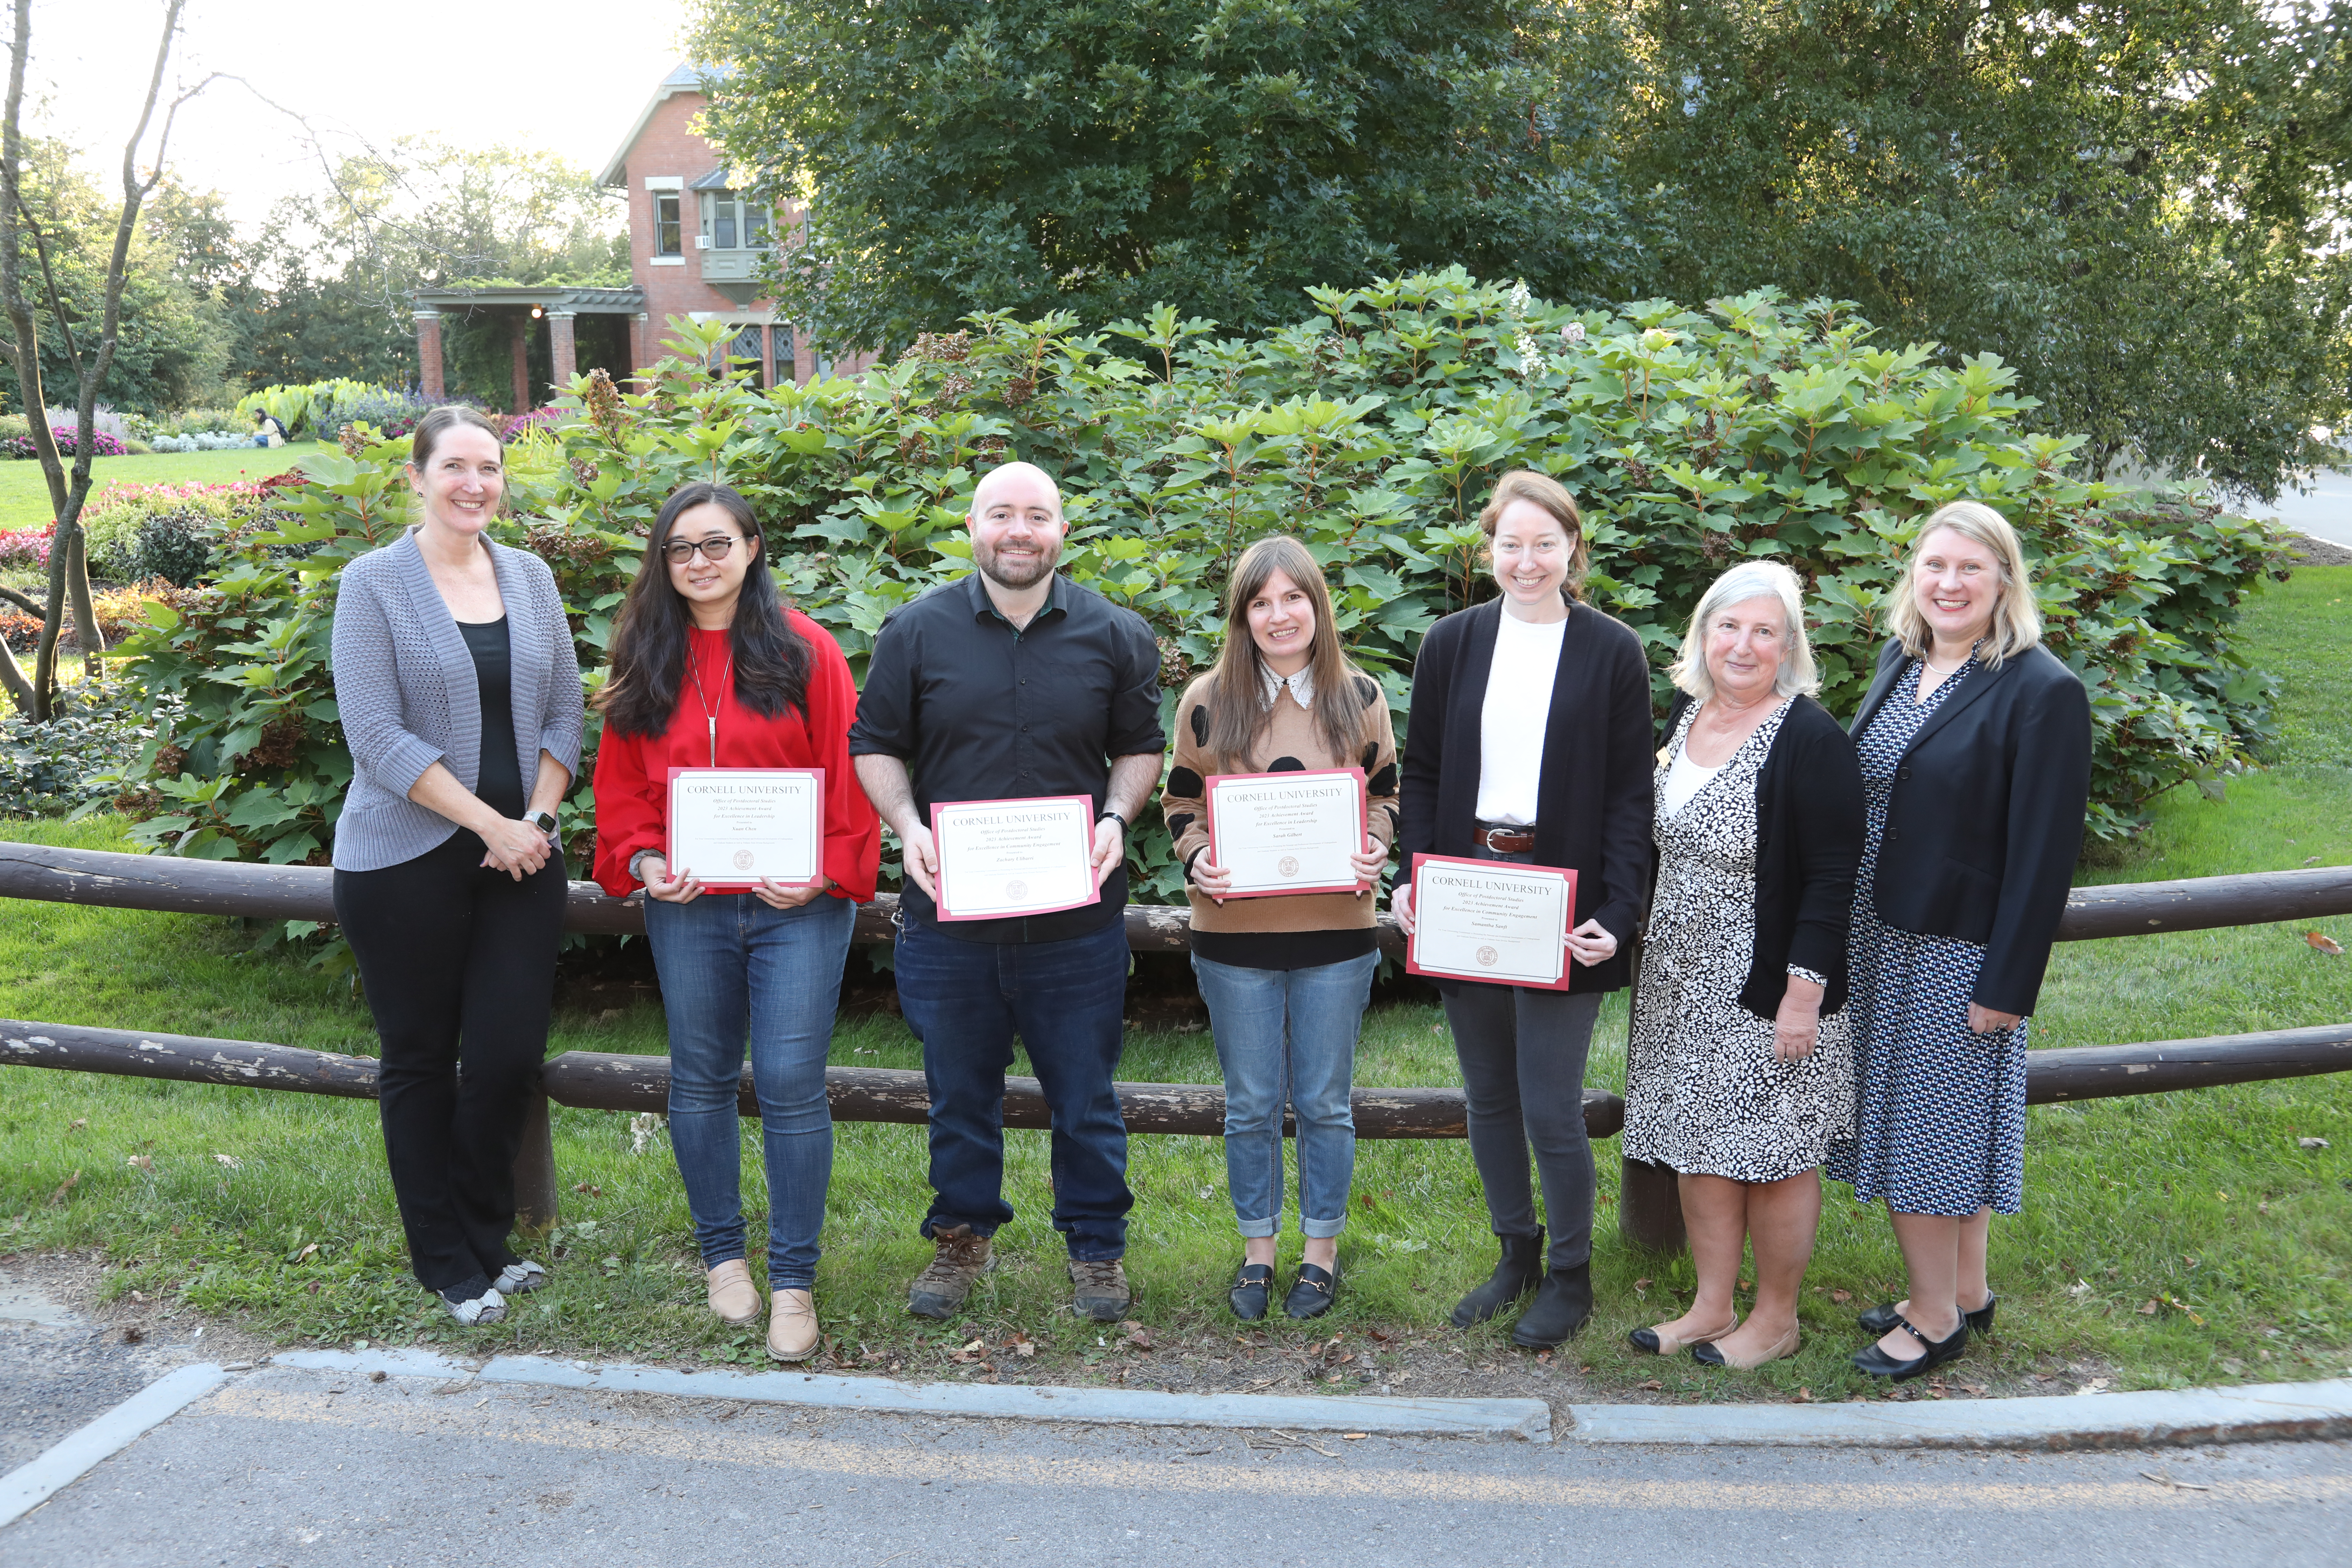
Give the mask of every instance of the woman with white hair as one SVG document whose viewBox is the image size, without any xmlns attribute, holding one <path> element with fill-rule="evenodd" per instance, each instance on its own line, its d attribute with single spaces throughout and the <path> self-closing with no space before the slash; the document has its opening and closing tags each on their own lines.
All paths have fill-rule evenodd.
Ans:
<svg viewBox="0 0 2352 1568">
<path fill-rule="evenodd" d="M 1624 1155 L 1675 1169 L 1697 1281 L 1696 1299 L 1682 1317 L 1630 1333 L 1636 1349 L 1668 1355 L 1686 1345 L 1700 1363 L 1747 1369 L 1795 1353 L 1798 1297 L 1822 1209 L 1819 1171 L 1833 1140 L 1851 1135 L 1854 1108 L 1845 956 L 1853 879 L 1864 835 L 1863 781 L 1850 737 L 1810 694 L 1819 687 L 1795 574 L 1779 563 L 1753 560 L 1730 569 L 1703 595 L 1671 673 L 1682 694 L 1667 715 L 1655 777 L 1656 880 L 1636 994 L 1625 1099 Z M 1746 1245 L 1753 1242 L 1757 1290 L 1749 1320 L 1740 1324 L 1733 1294 Z"/>
<path fill-rule="evenodd" d="M 2081 845 L 2089 784 L 2092 731 L 2087 692 L 2072 670 L 2040 646 L 2041 622 L 2019 540 L 2007 520 L 1988 506 L 1948 503 L 1925 521 L 1892 611 L 1874 679 L 1853 724 L 1864 780 L 1869 826 L 1857 882 L 1851 945 L 1859 1085 L 1854 1137 L 1832 1152 L 1828 1173 L 1853 1185 L 1858 1200 L 1885 1200 L 1908 1274 L 1908 1299 L 1862 1313 L 1861 1325 L 1880 1338 L 1853 1357 L 1858 1370 L 1900 1382 L 1957 1358 L 1994 1313 L 1986 1265 L 1990 1215 L 2021 1209 L 2027 1031 Z"/>
</svg>

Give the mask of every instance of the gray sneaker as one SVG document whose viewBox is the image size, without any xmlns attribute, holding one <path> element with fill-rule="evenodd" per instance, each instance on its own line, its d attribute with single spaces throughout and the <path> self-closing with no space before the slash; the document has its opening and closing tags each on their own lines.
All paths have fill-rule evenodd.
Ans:
<svg viewBox="0 0 2352 1568">
<path fill-rule="evenodd" d="M 1073 1308 L 1079 1315 L 1104 1321 L 1118 1321 L 1125 1315 L 1133 1299 L 1119 1259 L 1087 1261 L 1071 1259 L 1068 1268 L 1074 1289 Z"/>
<path fill-rule="evenodd" d="M 974 1234 L 968 1225 L 935 1230 L 932 1237 L 936 1249 L 934 1258 L 909 1288 L 908 1310 L 914 1315 L 935 1320 L 948 1318 L 959 1310 L 977 1279 L 993 1266 L 991 1237 Z"/>
</svg>

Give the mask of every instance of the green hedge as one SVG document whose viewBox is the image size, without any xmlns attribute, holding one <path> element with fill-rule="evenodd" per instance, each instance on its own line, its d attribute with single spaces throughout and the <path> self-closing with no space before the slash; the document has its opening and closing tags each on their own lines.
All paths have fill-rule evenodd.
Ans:
<svg viewBox="0 0 2352 1568">
<path fill-rule="evenodd" d="M 583 377 L 565 424 L 509 448 L 516 517 L 500 533 L 550 559 L 566 594 L 592 686 L 643 530 L 671 489 L 692 477 L 725 479 L 753 500 L 789 594 L 839 637 L 857 668 L 888 610 L 968 564 L 960 519 L 978 472 L 1016 454 L 1062 475 L 1071 521 L 1066 569 L 1147 617 L 1160 637 L 1170 695 L 1215 654 L 1220 587 L 1237 551 L 1269 531 L 1299 534 L 1329 569 L 1349 650 L 1382 676 L 1409 746 L 1408 679 L 1418 637 L 1437 617 L 1483 596 L 1475 513 L 1496 474 L 1524 465 L 1559 475 L 1585 506 L 1594 551 L 1590 598 L 1638 630 L 1661 672 L 1700 591 L 1736 558 L 1784 558 L 1805 578 L 1829 707 L 1843 714 L 1858 701 L 1908 541 L 1927 510 L 1962 496 L 1997 505 L 2024 534 L 2053 648 L 2091 687 L 2098 733 L 2093 829 L 2105 837 L 2129 833 L 2155 794 L 2230 771 L 2266 722 L 2271 679 L 2247 666 L 2231 640 L 2242 597 L 2284 561 L 2273 529 L 2178 498 L 2130 496 L 2066 476 L 2078 439 L 2019 435 L 2013 373 L 1989 357 L 1948 366 L 1931 345 L 1885 348 L 1846 306 L 1754 293 L 1694 312 L 1661 300 L 1580 314 L 1454 272 L 1311 293 L 1320 314 L 1281 331 L 1234 339 L 1170 311 L 1086 336 L 1069 318 L 979 317 L 865 375 L 763 391 L 705 370 L 725 331 L 676 321 L 675 353 L 630 395 Z M 140 682 L 185 697 L 187 711 L 124 788 L 150 841 L 196 856 L 316 860 L 349 773 L 325 664 L 333 569 L 397 532 L 409 501 L 395 468 L 405 443 L 359 441 L 359 454 L 309 459 L 312 483 L 284 498 L 304 524 L 246 542 L 210 588 L 179 597 L 121 649 Z M 1139 832 L 1131 853 L 1142 898 L 1174 899 L 1180 881 L 1157 824 Z M 580 848 L 593 827 L 584 780 L 566 812 Z"/>
</svg>

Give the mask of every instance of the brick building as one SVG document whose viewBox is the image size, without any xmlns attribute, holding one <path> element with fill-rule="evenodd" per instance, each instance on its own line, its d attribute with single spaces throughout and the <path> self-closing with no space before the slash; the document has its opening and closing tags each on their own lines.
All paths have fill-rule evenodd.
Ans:
<svg viewBox="0 0 2352 1568">
<path fill-rule="evenodd" d="M 444 395 L 440 325 L 444 310 L 495 311 L 508 318 L 514 348 L 514 407 L 523 410 L 547 401 L 530 372 L 535 349 L 541 350 L 555 387 L 566 387 L 577 371 L 601 364 L 619 379 L 660 358 L 670 316 L 722 322 L 737 328 L 729 353 L 754 364 L 761 384 L 865 369 L 873 356 L 861 354 L 833 360 L 780 320 L 753 279 L 779 228 L 802 221 L 797 203 L 775 216 L 751 200 L 720 153 L 693 129 L 706 99 L 699 68 L 683 62 L 661 80 L 599 175 L 599 184 L 624 190 L 628 208 L 631 284 L 623 289 L 541 288 L 421 290 L 415 296 L 423 388 L 429 398 Z"/>
</svg>

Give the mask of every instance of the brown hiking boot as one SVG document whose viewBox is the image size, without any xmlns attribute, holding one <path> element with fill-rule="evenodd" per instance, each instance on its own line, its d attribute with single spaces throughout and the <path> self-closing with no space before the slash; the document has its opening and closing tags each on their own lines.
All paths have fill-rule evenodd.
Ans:
<svg viewBox="0 0 2352 1568">
<path fill-rule="evenodd" d="M 908 1309 L 911 1314 L 930 1319 L 945 1319 L 959 1310 L 977 1279 L 993 1266 L 991 1237 L 974 1234 L 968 1225 L 936 1229 L 932 1237 L 936 1249 L 934 1258 L 910 1286 Z"/>
<path fill-rule="evenodd" d="M 1071 1259 L 1068 1268 L 1074 1289 L 1073 1308 L 1079 1315 L 1104 1321 L 1118 1321 L 1125 1315 L 1132 1299 L 1120 1259 L 1085 1261 Z"/>
</svg>

